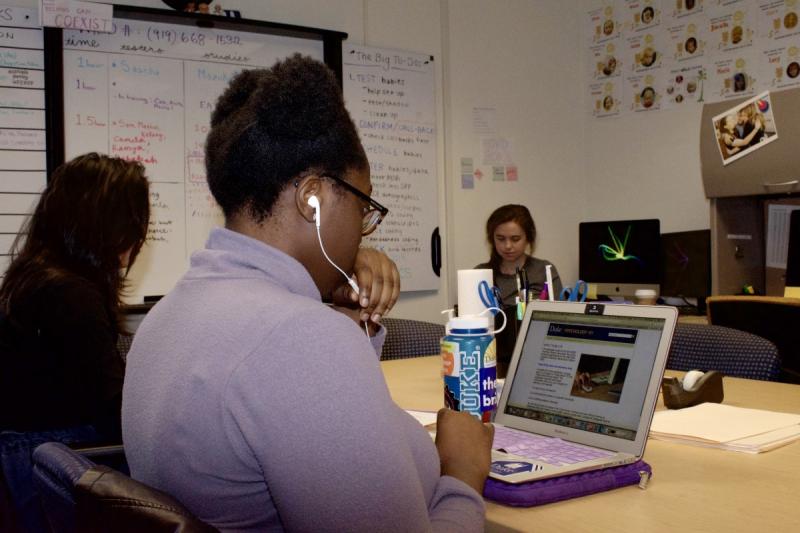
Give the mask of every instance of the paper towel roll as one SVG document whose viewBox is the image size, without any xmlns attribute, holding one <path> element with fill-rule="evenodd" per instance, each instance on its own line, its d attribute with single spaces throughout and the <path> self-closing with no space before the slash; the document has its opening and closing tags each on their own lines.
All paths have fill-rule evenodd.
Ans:
<svg viewBox="0 0 800 533">
<path fill-rule="evenodd" d="M 471 269 L 467 270 L 458 270 L 457 274 L 458 288 L 458 312 L 459 316 L 474 316 L 484 311 L 487 307 L 481 300 L 479 293 L 479 285 L 481 281 L 486 281 L 491 288 L 493 285 L 493 273 L 491 269 Z"/>
</svg>

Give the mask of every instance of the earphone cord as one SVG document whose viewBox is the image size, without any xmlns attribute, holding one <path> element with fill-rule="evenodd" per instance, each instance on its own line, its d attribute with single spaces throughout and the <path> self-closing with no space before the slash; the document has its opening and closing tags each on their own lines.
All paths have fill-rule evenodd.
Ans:
<svg viewBox="0 0 800 533">
<path fill-rule="evenodd" d="M 326 252 L 321 238 L 320 227 L 316 225 L 316 230 L 318 237 L 319 244 L 322 252 L 327 261 L 337 269 L 348 281 L 352 289 L 353 280 L 337 265 L 332 261 Z M 364 326 L 365 332 L 368 338 L 370 336 L 368 326 L 366 322 L 364 322 Z M 355 292 L 358 294 L 358 291 Z"/>
</svg>

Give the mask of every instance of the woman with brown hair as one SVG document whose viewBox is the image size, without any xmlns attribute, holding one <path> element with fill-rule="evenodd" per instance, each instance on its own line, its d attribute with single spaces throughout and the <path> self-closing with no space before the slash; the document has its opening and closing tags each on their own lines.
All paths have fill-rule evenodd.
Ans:
<svg viewBox="0 0 800 533">
<path fill-rule="evenodd" d="M 546 277 L 546 265 L 551 264 L 549 261 L 533 257 L 527 253 L 532 250 L 536 237 L 536 227 L 529 210 L 523 205 L 508 204 L 497 208 L 490 216 L 486 224 L 486 236 L 491 248 L 490 261 L 474 267 L 478 269 L 493 269 L 495 285 L 500 289 L 502 304 L 507 305 L 514 305 L 517 294 L 516 274 L 518 270 L 524 270 L 530 284 L 529 291 L 537 299 L 544 288 Z M 557 298 L 562 288 L 560 279 L 554 265 L 551 270 L 554 287 L 548 288 Z"/>
<path fill-rule="evenodd" d="M 103 439 L 118 441 L 120 437 L 119 417 L 124 364 L 116 350 L 117 335 L 123 330 L 119 309 L 125 278 L 145 240 L 149 218 L 149 185 L 142 165 L 90 152 L 63 164 L 55 170 L 36 207 L 13 246 L 13 258 L 0 287 L 0 309 L 4 316 L 0 324 L 0 400 L 5 407 L 0 412 L 0 430 L 26 431 L 91 425 Z"/>
<path fill-rule="evenodd" d="M 547 265 L 551 265 L 551 274 L 554 287 L 547 287 L 557 300 L 562 288 L 560 277 L 555 267 L 549 261 L 530 256 L 536 237 L 536 227 L 529 210 L 523 205 L 509 204 L 497 208 L 490 216 L 486 224 L 486 236 L 491 249 L 490 261 L 477 265 L 475 269 L 492 269 L 494 281 L 500 292 L 501 304 L 509 318 L 516 316 L 515 307 L 518 291 L 517 272 L 524 272 L 524 278 L 529 284 L 526 291 L 528 298 L 538 299 L 545 286 Z M 505 377 L 516 339 L 516 322 L 512 322 L 512 327 L 507 328 L 497 336 L 497 351 L 498 377 Z"/>
</svg>

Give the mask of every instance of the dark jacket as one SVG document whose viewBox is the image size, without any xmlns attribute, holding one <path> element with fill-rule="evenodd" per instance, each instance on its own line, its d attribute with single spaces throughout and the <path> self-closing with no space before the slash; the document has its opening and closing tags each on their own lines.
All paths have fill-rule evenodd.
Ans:
<svg viewBox="0 0 800 533">
<path fill-rule="evenodd" d="M 2 316 L 0 322 L 0 431 L 9 429 L 25 431 L 59 428 L 85 424 L 94 425 L 99 432 L 110 439 L 118 439 L 121 435 L 119 418 L 124 365 L 116 349 L 118 332 L 115 319 L 96 286 L 82 278 L 75 276 L 54 283 L 33 293 L 12 309 L 13 316 Z"/>
</svg>

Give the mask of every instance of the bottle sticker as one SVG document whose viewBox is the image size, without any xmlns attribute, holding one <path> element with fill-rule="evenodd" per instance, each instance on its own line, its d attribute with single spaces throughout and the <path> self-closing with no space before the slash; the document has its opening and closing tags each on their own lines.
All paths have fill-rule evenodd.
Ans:
<svg viewBox="0 0 800 533">
<path fill-rule="evenodd" d="M 496 341 L 493 337 L 492 339 L 486 348 L 483 359 L 484 360 L 483 364 L 483 368 L 496 367 Z"/>
<path fill-rule="evenodd" d="M 460 371 L 460 359 L 457 355 L 459 350 L 459 343 L 457 342 L 442 340 L 440 345 L 441 347 L 441 352 L 443 368 L 443 372 L 445 376 L 458 376 Z"/>
<path fill-rule="evenodd" d="M 468 351 L 464 350 L 459 352 L 461 363 L 461 368 L 459 384 L 460 386 L 460 410 L 469 412 L 480 417 L 481 409 L 481 383 L 480 362 L 483 356 L 480 344 L 473 344 Z"/>
<path fill-rule="evenodd" d="M 481 411 L 490 411 L 496 409 L 497 405 L 496 382 L 496 369 L 494 366 L 489 368 L 483 368 L 480 370 L 481 380 Z"/>
<path fill-rule="evenodd" d="M 459 399 L 460 395 L 459 378 L 457 376 L 444 376 L 444 406 L 453 410 L 459 411 L 460 403 Z"/>
</svg>

